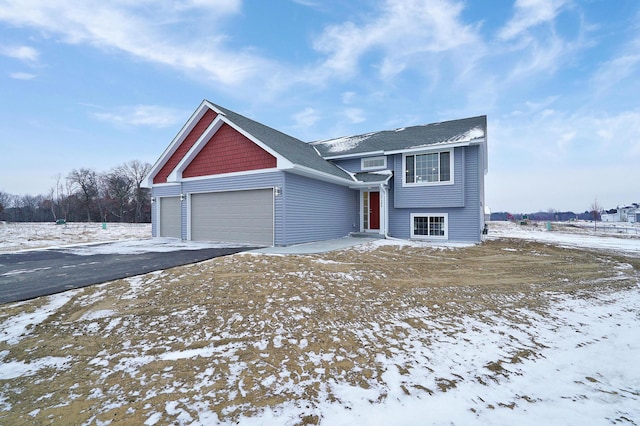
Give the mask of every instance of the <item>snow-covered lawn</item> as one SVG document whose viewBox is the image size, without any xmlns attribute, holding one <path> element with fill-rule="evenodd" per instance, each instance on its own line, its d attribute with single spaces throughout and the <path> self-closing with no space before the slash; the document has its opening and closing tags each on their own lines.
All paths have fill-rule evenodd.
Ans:
<svg viewBox="0 0 640 426">
<path fill-rule="evenodd" d="M 71 244 L 75 244 L 151 238 L 151 224 L 106 223 L 103 228 L 102 223 L 68 223 L 64 225 L 58 225 L 49 222 L 43 223 L 12 223 L 0 222 L 0 252 L 10 252 L 28 249 L 63 246 Z"/>
<path fill-rule="evenodd" d="M 0 307 L 0 424 L 157 424 L 326 425 L 525 424 L 575 425 L 640 424 L 640 239 L 578 232 L 495 223 L 483 245 L 442 245 L 386 240 L 321 255 L 292 256 L 241 254 Z"/>
</svg>

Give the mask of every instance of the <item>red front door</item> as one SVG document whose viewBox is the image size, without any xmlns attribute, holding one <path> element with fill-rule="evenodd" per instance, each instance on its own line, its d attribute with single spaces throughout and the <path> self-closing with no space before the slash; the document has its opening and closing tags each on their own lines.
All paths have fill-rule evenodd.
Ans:
<svg viewBox="0 0 640 426">
<path fill-rule="evenodd" d="M 373 229 L 380 230 L 380 199 L 379 192 L 369 192 L 369 229 Z"/>
</svg>

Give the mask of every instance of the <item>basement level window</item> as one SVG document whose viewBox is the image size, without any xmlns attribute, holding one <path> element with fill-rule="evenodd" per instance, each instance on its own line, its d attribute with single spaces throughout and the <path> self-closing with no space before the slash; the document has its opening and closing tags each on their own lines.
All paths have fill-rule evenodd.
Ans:
<svg viewBox="0 0 640 426">
<path fill-rule="evenodd" d="M 386 156 L 382 156 L 378 157 L 362 158 L 361 161 L 361 170 L 365 171 L 366 170 L 371 170 L 386 169 L 387 165 L 387 161 Z"/>
<path fill-rule="evenodd" d="M 448 239 L 448 213 L 442 213 L 440 214 L 411 214 L 411 223 L 412 227 L 411 232 L 411 238 L 422 239 Z"/>
</svg>

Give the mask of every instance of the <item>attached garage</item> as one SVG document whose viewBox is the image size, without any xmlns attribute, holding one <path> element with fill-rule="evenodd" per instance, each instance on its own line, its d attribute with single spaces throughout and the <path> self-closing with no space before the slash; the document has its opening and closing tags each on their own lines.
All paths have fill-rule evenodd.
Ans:
<svg viewBox="0 0 640 426">
<path fill-rule="evenodd" d="M 181 202 L 180 197 L 159 197 L 159 210 L 160 214 L 159 221 L 159 236 L 162 237 L 181 238 Z"/>
<path fill-rule="evenodd" d="M 192 194 L 190 198 L 191 207 L 190 211 L 191 217 L 190 227 L 192 240 L 207 241 L 215 241 L 272 246 L 274 238 L 274 201 L 273 188 L 268 189 L 250 190 Z"/>
</svg>

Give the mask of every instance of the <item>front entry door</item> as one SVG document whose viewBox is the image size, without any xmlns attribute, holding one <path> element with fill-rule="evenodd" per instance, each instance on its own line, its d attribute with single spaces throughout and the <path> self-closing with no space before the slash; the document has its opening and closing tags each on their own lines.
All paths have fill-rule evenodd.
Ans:
<svg viewBox="0 0 640 426">
<path fill-rule="evenodd" d="M 363 194 L 363 227 L 365 231 L 372 230 L 380 230 L 380 196 L 379 192 L 371 192 L 365 191 Z"/>
</svg>

